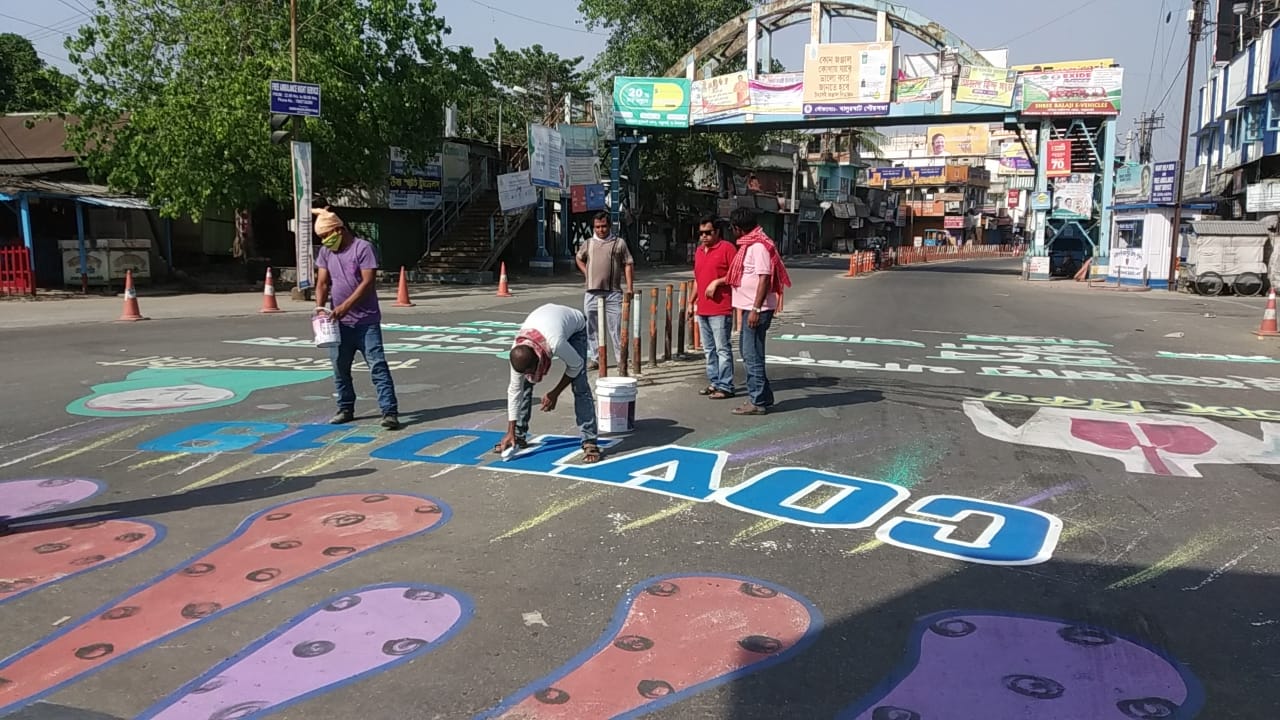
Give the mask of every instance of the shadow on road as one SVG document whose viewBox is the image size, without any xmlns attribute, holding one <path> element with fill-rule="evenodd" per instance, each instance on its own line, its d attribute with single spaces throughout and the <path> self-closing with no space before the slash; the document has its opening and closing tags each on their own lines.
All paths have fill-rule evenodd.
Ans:
<svg viewBox="0 0 1280 720">
<path fill-rule="evenodd" d="M 121 718 L 103 713 L 55 704 L 42 702 L 27 707 L 5 716 L 7 720 L 122 720 Z"/>
<path fill-rule="evenodd" d="M 422 409 L 406 413 L 402 411 L 399 417 L 404 427 L 428 423 L 481 412 L 506 410 L 507 405 L 505 397 L 501 399 L 493 399 L 453 406 Z M 503 373 L 503 387 L 505 388 L 506 375 Z"/>
<path fill-rule="evenodd" d="M 970 564 L 920 583 L 910 590 L 869 603 L 852 616 L 830 617 L 812 645 L 784 663 L 730 682 L 728 713 L 713 715 L 728 720 L 772 720 L 783 717 L 849 720 L 927 720 L 931 718 L 988 718 L 992 720 L 1039 717 L 1192 720 L 1271 717 L 1280 705 L 1280 658 L 1273 651 L 1280 638 L 1272 599 L 1280 589 L 1276 577 L 1235 571 L 1212 575 L 1206 570 L 1179 568 L 1165 574 L 1141 566 L 1060 560 L 1021 569 Z M 881 548 L 878 569 L 916 577 L 924 569 L 908 570 L 913 558 Z M 1109 549 L 1103 537 L 1081 534 L 1071 555 L 1092 557 Z M 689 717 L 687 700 L 655 718 Z M 857 581 L 847 589 L 856 595 Z"/>
<path fill-rule="evenodd" d="M 81 506 L 59 511 L 19 517 L 8 520 L 0 527 L 0 533 L 7 534 L 26 532 L 40 529 L 50 521 L 62 518 L 76 518 L 76 522 L 100 521 L 151 517 L 187 510 L 237 504 L 243 502 L 283 496 L 315 488 L 325 481 L 347 480 L 370 475 L 376 471 L 372 468 L 359 468 L 306 476 L 278 476 L 255 477 L 199 488 L 181 493 L 88 506 Z"/>
</svg>

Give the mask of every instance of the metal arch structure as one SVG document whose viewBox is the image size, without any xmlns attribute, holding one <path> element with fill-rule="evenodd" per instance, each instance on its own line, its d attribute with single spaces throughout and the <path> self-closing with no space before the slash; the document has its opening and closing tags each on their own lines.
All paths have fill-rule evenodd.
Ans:
<svg viewBox="0 0 1280 720">
<path fill-rule="evenodd" d="M 771 59 L 772 35 L 777 30 L 804 23 L 811 24 L 812 42 L 830 42 L 831 20 L 843 18 L 876 22 L 878 39 L 892 41 L 891 30 L 895 29 L 912 36 L 935 49 L 954 51 L 964 65 L 990 67 L 990 63 L 980 52 L 940 24 L 902 5 L 881 0 L 781 0 L 755 6 L 727 22 L 700 42 L 679 62 L 669 68 L 666 73 L 667 77 L 693 76 L 699 67 L 709 62 L 721 64 L 745 51 L 749 57 L 756 56 L 757 43 L 761 44 L 766 69 Z"/>
</svg>

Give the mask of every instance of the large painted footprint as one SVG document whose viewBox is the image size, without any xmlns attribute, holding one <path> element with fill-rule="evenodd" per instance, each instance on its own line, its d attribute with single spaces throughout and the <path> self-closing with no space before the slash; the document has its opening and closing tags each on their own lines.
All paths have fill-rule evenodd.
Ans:
<svg viewBox="0 0 1280 720">
<path fill-rule="evenodd" d="M 390 584 L 365 587 L 315 605 L 186 685 L 139 716 L 137 720 L 194 720 L 232 718 L 243 720 L 260 717 L 411 660 L 443 644 L 468 621 L 474 609 L 468 597 L 454 590 L 421 584 Z"/>
<path fill-rule="evenodd" d="M 448 520 L 448 507 L 433 499 L 405 494 L 344 494 L 314 497 L 269 508 L 247 518 L 232 535 L 197 556 L 138 587 L 0 664 L 0 714 L 30 703 L 78 679 L 200 623 L 313 574 L 338 565 L 374 549 L 424 532 Z"/>
<path fill-rule="evenodd" d="M 47 512 L 86 500 L 102 492 L 104 486 L 98 481 L 80 478 L 39 478 L 0 482 L 0 520 L 9 520 Z"/>
<path fill-rule="evenodd" d="M 550 675 L 523 688 L 477 719 L 532 720 L 598 720 L 634 717 L 677 702 L 703 690 L 789 659 L 812 641 L 822 624 L 821 614 L 805 597 L 756 579 L 724 575 L 684 575 L 651 578 L 632 588 L 618 607 L 609 628 L 596 644 Z"/>
<path fill-rule="evenodd" d="M 0 604 L 9 602 L 28 593 L 85 572 L 100 568 L 150 548 L 165 536 L 163 525 L 135 520 L 112 520 L 108 521 L 68 522 L 29 526 L 0 537 Z"/>
<path fill-rule="evenodd" d="M 1199 680 L 1173 659 L 1156 650 L 1098 628 L 1055 619 L 1016 615 L 948 611 L 923 618 L 913 629 L 906 661 L 867 699 L 837 716 L 841 720 L 1022 720 L 1029 717 L 1041 720 L 1189 720 L 1198 714 L 1204 699 Z"/>
</svg>

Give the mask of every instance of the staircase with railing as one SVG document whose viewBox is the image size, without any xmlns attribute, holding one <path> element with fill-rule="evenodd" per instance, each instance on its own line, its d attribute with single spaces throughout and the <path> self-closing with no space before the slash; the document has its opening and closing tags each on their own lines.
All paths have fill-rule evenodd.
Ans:
<svg viewBox="0 0 1280 720">
<path fill-rule="evenodd" d="M 494 268 L 521 229 L 537 211 L 532 207 L 509 213 L 502 212 L 496 193 L 481 187 L 468 175 L 460 184 L 445 192 L 445 204 L 441 212 L 433 216 L 427 231 L 427 248 L 417 267 L 420 279 L 428 281 L 459 283 L 484 283 L 492 281 Z M 499 149 L 505 172 L 527 170 L 529 161 L 527 145 Z M 555 105 L 543 119 L 544 125 L 555 126 L 564 115 L 564 102 Z"/>
</svg>

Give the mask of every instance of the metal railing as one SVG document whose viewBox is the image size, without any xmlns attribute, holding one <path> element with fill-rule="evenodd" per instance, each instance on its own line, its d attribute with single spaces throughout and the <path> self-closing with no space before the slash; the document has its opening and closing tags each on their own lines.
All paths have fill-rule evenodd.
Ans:
<svg viewBox="0 0 1280 720">
<path fill-rule="evenodd" d="M 490 246 L 490 253 L 481 267 L 482 270 L 489 270 L 498 259 L 520 229 L 528 220 L 536 208 L 532 206 L 513 213 L 504 213 L 501 208 L 496 209 L 488 218 Z"/>
<path fill-rule="evenodd" d="M 442 203 L 439 212 L 428 216 L 426 232 L 426 245 L 423 255 L 429 254 L 435 241 L 443 235 L 462 214 L 465 209 L 482 189 L 480 183 L 474 181 L 470 172 L 455 185 L 442 189 Z"/>
</svg>

